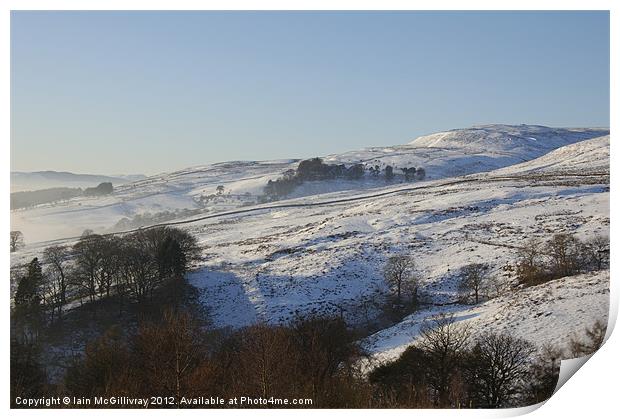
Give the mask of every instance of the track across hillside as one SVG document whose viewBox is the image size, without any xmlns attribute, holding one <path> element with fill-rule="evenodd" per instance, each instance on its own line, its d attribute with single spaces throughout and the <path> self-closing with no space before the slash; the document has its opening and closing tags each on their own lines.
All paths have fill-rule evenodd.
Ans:
<svg viewBox="0 0 620 419">
<path fill-rule="evenodd" d="M 266 211 L 296 208 L 305 208 L 344 204 L 406 193 L 414 191 L 431 189 L 462 184 L 476 183 L 501 182 L 530 180 L 534 179 L 538 180 L 555 181 L 567 178 L 591 179 L 603 177 L 608 179 L 610 173 L 577 173 L 543 174 L 538 173 L 534 174 L 509 176 L 487 176 L 471 175 L 465 178 L 441 182 L 405 187 L 393 190 L 342 198 L 332 199 L 322 201 L 267 205 L 215 213 L 184 220 L 165 222 L 143 227 L 110 233 L 100 234 L 104 236 L 121 235 L 143 230 L 167 226 L 173 226 L 189 224 L 201 221 L 234 215 L 257 213 Z M 73 236 L 46 241 L 38 242 L 36 244 L 52 243 L 79 239 L 81 236 Z M 582 182 L 589 184 L 593 182 Z"/>
</svg>

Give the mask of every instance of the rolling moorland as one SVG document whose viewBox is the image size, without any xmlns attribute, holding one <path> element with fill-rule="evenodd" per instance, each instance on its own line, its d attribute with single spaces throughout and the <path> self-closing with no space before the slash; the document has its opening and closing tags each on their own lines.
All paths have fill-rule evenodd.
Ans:
<svg viewBox="0 0 620 419">
<path fill-rule="evenodd" d="M 554 267 L 555 255 L 546 253 L 561 239 L 568 243 L 594 243 L 609 236 L 609 131 L 604 129 L 567 129 L 532 126 L 489 125 L 422 136 L 405 145 L 369 149 L 322 157 L 319 172 L 302 176 L 301 161 L 225 162 L 158 175 L 116 186 L 112 195 L 75 198 L 11 211 L 11 229 L 22 232 L 26 243 L 11 254 L 11 264 L 16 273 L 50 246 L 73 246 L 86 235 L 120 235 L 164 225 L 180 229 L 196 240 L 197 254 L 186 267 L 187 301 L 211 329 L 229 333 L 249 327 L 293 324 L 301 318 L 339 318 L 355 333 L 355 342 L 365 355 L 353 363 L 368 376 L 407 353 L 408 348 L 428 341 L 427 323 L 444 319 L 469 331 L 472 339 L 501 333 L 532 342 L 539 352 L 550 347 L 565 348 L 598 321 L 606 324 L 609 301 L 609 269 L 605 259 L 594 268 L 586 263 L 563 272 L 527 277 L 523 270 L 524 254 L 534 246 L 543 259 L 538 263 Z M 73 357 L 83 353 L 87 343 L 118 322 L 103 315 L 82 318 L 88 299 L 76 290 L 63 305 L 64 326 L 46 336 L 41 358 L 51 382 L 60 382 Z M 399 255 L 412 262 L 401 294 L 395 299 L 394 284 L 385 272 Z M 471 287 L 464 291 L 463 280 L 470 266 L 479 264 L 484 281 L 473 301 Z M 395 395 L 392 406 L 424 406 L 420 399 L 403 401 Z M 455 406 L 454 400 L 436 396 L 435 405 Z M 12 277 L 12 291 L 17 290 L 19 274 Z"/>
</svg>

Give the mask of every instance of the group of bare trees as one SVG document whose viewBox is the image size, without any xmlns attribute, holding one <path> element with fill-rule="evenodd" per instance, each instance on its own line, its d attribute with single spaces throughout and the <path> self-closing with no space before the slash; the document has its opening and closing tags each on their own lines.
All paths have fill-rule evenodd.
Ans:
<svg viewBox="0 0 620 419">
<path fill-rule="evenodd" d="M 609 236 L 597 235 L 588 240 L 583 241 L 571 234 L 561 233 L 555 235 L 546 243 L 536 239 L 530 239 L 519 249 L 515 273 L 520 283 L 527 285 L 536 285 L 554 279 L 607 268 L 609 264 Z M 415 308 L 417 302 L 420 279 L 415 261 L 411 255 L 398 254 L 389 257 L 383 268 L 384 279 L 393 292 L 394 300 L 393 305 L 403 312 L 405 308 Z M 498 295 L 505 291 L 506 285 L 497 278 L 492 277 L 490 266 L 485 263 L 471 263 L 462 267 L 457 273 L 457 284 L 461 302 L 477 304 L 493 295 Z"/>
<path fill-rule="evenodd" d="M 383 277 L 392 292 L 393 299 L 390 303 L 395 310 L 395 314 L 403 314 L 416 308 L 418 304 L 420 282 L 421 278 L 415 260 L 412 255 L 398 254 L 389 257 L 383 268 Z M 463 266 L 457 273 L 457 282 L 460 301 L 464 303 L 472 303 L 477 304 L 494 293 L 498 293 L 499 284 L 490 275 L 490 266 L 482 263 L 473 263 Z"/>
<path fill-rule="evenodd" d="M 51 330 L 56 320 L 62 319 L 63 309 L 66 305 L 87 299 L 93 315 L 97 304 L 118 302 L 119 309 L 131 301 L 136 309 L 147 308 L 155 288 L 166 286 L 166 294 L 170 294 L 171 309 L 176 310 L 180 304 L 180 291 L 185 272 L 199 253 L 194 237 L 182 230 L 168 227 L 158 227 L 121 235 L 97 235 L 87 231 L 73 246 L 50 246 L 44 250 L 41 261 L 37 257 L 12 275 L 17 282 L 11 315 L 11 390 L 13 395 L 36 396 L 49 395 L 50 390 L 39 354 L 47 332 Z M 173 343 L 174 349 L 183 343 L 178 340 Z M 146 346 L 159 344 L 154 339 Z M 104 371 L 109 365 L 99 365 Z M 119 359 L 107 361 L 119 363 Z M 110 357 L 116 355 L 108 351 Z"/>
<path fill-rule="evenodd" d="M 146 229 L 123 235 L 99 235 L 87 232 L 72 246 L 53 245 L 45 249 L 43 253 L 42 264 L 37 257 L 21 273 L 16 275 L 18 284 L 14 300 L 16 319 L 25 306 L 20 300 L 20 289 L 30 289 L 30 293 L 38 297 L 37 304 L 29 304 L 30 311 L 38 310 L 49 313 L 50 321 L 60 318 L 64 307 L 70 302 L 87 300 L 94 309 L 94 302 L 114 297 L 121 305 L 131 300 L 141 304 L 150 299 L 155 288 L 167 282 L 181 280 L 190 263 L 199 255 L 195 239 L 183 230 L 167 227 Z M 37 266 L 40 275 L 33 280 L 33 266 Z"/>
<path fill-rule="evenodd" d="M 561 352 L 548 346 L 540 350 L 529 341 L 504 333 L 482 333 L 474 337 L 471 329 L 467 326 L 460 325 L 454 317 L 443 315 L 422 326 L 420 338 L 395 361 L 379 366 L 370 375 L 370 382 L 375 385 L 376 397 L 389 407 L 412 407 L 491 408 L 521 406 L 541 402 L 551 396 L 557 382 L 559 363 L 563 356 Z M 600 347 L 600 342 L 592 338 L 588 351 L 592 352 Z"/>
<path fill-rule="evenodd" d="M 161 321 L 144 323 L 133 333 L 123 335 L 119 330 L 109 332 L 88 345 L 84 355 L 68 370 L 60 390 L 64 394 L 79 396 L 115 396 L 120 394 L 135 397 L 147 395 L 173 396 L 178 401 L 183 397 L 215 396 L 227 399 L 239 396 L 312 399 L 312 407 L 359 407 L 370 404 L 367 382 L 354 373 L 353 363 L 359 359 L 360 350 L 355 337 L 340 318 L 316 317 L 297 320 L 286 326 L 257 325 L 245 328 L 217 338 L 186 312 L 167 311 Z"/>
<path fill-rule="evenodd" d="M 418 291 L 420 284 L 420 275 L 414 259 L 411 255 L 399 254 L 388 257 L 383 269 L 383 277 L 393 293 L 393 305 L 398 313 L 402 314 L 409 310 L 415 309 L 418 304 Z M 496 284 L 489 276 L 489 268 L 488 264 L 474 263 L 464 266 L 458 273 L 458 285 L 461 301 L 465 303 L 473 303 L 478 304 L 481 300 L 489 295 Z"/>
<path fill-rule="evenodd" d="M 228 400 L 237 396 L 311 399 L 313 408 L 427 408 L 431 407 L 474 408 L 490 408 L 523 406 L 540 402 L 551 396 L 556 385 L 561 358 L 590 354 L 601 346 L 606 327 L 600 322 L 587 329 L 585 337 L 572 339 L 568 353 L 548 346 L 540 350 L 526 340 L 504 333 L 483 332 L 474 337 L 473 330 L 451 315 L 442 315 L 423 324 L 419 338 L 397 360 L 380 365 L 367 376 L 359 372 L 360 361 L 367 359 L 356 337 L 340 318 L 313 317 L 296 320 L 287 325 L 256 325 L 230 332 L 209 330 L 185 311 L 166 310 L 161 319 L 143 322 L 135 331 L 114 328 L 88 344 L 83 355 L 75 359 L 60 383 L 50 386 L 30 347 L 12 344 L 11 393 L 38 397 L 42 394 L 79 397 L 110 396 L 142 397 L 146 395 L 173 396 L 175 401 L 207 395 Z M 122 404 L 115 407 L 136 407 Z"/>
<path fill-rule="evenodd" d="M 573 235 L 566 233 L 560 233 L 553 236 L 548 242 L 544 243 L 537 239 L 531 239 L 519 250 L 516 268 L 516 274 L 520 283 L 527 285 L 536 285 L 554 279 L 586 272 L 604 269 L 608 267 L 610 250 L 608 236 L 598 235 L 583 242 Z"/>
</svg>

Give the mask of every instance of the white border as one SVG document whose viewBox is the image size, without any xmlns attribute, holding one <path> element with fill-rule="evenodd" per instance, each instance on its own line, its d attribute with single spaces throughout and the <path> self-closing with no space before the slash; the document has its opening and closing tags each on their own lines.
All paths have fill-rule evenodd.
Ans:
<svg viewBox="0 0 620 419">
<path fill-rule="evenodd" d="M 2 150 L 0 158 L 4 172 L 1 182 L 3 192 L 1 210 L 5 215 L 3 226 L 5 238 L 10 230 L 9 204 L 10 138 L 10 10 L 253 10 L 498 10 L 610 10 L 611 46 L 611 88 L 610 129 L 614 131 L 617 125 L 618 105 L 618 91 L 617 87 L 619 34 L 620 24 L 618 1 L 606 0 L 579 1 L 575 0 L 511 0 L 499 1 L 481 0 L 461 1 L 457 0 L 427 1 L 385 0 L 381 1 L 309 0 L 294 1 L 274 0 L 246 0 L 214 1 L 180 0 L 175 1 L 161 0 L 142 1 L 138 0 L 63 0 L 55 1 L 33 0 L 9 0 L 3 2 L 0 28 L 0 57 L 4 58 L 0 67 L 1 90 L 3 97 L 0 124 L 2 131 Z M 616 332 L 598 353 L 541 408 L 534 411 L 530 416 L 536 418 L 567 417 L 610 417 L 618 412 L 617 389 L 619 340 Z M 341 410 L 301 411 L 294 412 L 295 416 L 312 417 L 318 414 L 333 417 L 352 414 L 367 417 L 479 417 L 500 417 L 520 415 L 534 409 L 526 408 L 495 411 L 397 410 L 352 411 L 346 412 Z M 292 412 L 284 410 L 243 411 L 239 410 L 197 411 L 182 411 L 183 415 L 234 417 L 247 414 L 258 418 L 277 417 L 289 417 Z M 19 418 L 28 415 L 42 415 L 53 417 L 81 417 L 87 412 L 79 410 L 56 410 L 26 411 L 14 410 L 9 413 Z M 5 410 L 9 405 L 9 343 L 5 336 L 1 357 L 6 367 L 1 386 Z M 615 247 L 612 246 L 612 267 L 611 322 L 615 323 L 618 310 L 618 282 L 616 278 Z M 0 255 L 6 278 L 9 270 L 9 250 L 6 242 L 0 249 Z M 142 411 L 131 411 L 131 415 L 168 416 L 170 411 L 152 410 L 147 413 Z M 127 413 L 118 411 L 95 411 L 87 413 L 96 417 Z M 612 189 L 610 214 L 618 214 L 618 202 Z M 9 307 L 5 306 L 3 312 L 4 333 L 8 333 Z M 612 141 L 611 167 L 613 180 L 617 160 Z M 617 237 L 615 223 L 611 223 L 611 238 L 614 243 Z M 5 293 L 8 293 L 8 281 L 5 279 Z"/>
</svg>

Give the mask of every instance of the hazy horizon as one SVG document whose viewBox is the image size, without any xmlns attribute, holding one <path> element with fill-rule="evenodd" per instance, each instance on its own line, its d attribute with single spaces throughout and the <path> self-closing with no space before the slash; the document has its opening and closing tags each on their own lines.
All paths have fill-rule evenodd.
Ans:
<svg viewBox="0 0 620 419">
<path fill-rule="evenodd" d="M 320 157 L 333 154 L 337 154 L 335 153 L 326 153 L 321 156 L 315 155 L 275 159 L 253 160 L 246 160 L 234 159 L 208 162 L 196 164 L 191 166 L 173 167 L 157 172 L 151 173 L 141 173 L 137 172 L 133 173 L 101 173 L 79 172 L 74 172 L 60 169 L 56 170 L 43 168 L 44 169 L 30 170 L 28 171 L 11 168 L 11 173 L 26 173 L 49 172 L 55 172 L 59 173 L 63 172 L 78 175 L 92 175 L 112 177 L 119 176 L 123 176 L 127 177 L 134 176 L 139 176 L 143 175 L 147 177 L 157 175 L 161 173 L 173 172 L 178 170 L 205 165 L 222 163 L 230 161 L 259 161 L 282 160 L 300 160 L 305 158 Z M 556 126 L 552 127 L 544 124 L 517 124 L 500 123 L 496 124 L 475 124 L 469 127 L 460 127 L 463 128 L 470 128 L 485 125 L 540 125 L 552 128 L 594 128 L 609 129 L 609 126 L 573 127 L 560 127 Z M 381 146 L 392 146 L 403 145 L 416 138 L 413 138 L 402 144 L 386 144 Z M 448 129 L 429 133 L 421 134 L 421 136 L 443 131 L 449 131 L 453 129 Z M 368 148 L 374 146 L 365 146 L 358 149 Z M 356 151 L 354 150 L 344 150 L 347 151 Z M 452 128 L 456 129 L 460 128 Z"/>
<path fill-rule="evenodd" d="M 49 170 L 89 174 L 156 174 L 198 165 L 235 160 L 277 160 L 332 154 L 374 146 L 402 145 L 419 136 L 440 131 L 494 123 L 546 125 L 556 127 L 609 127 L 609 12 L 147 12 L 11 12 L 11 171 L 27 172 Z"/>
</svg>

